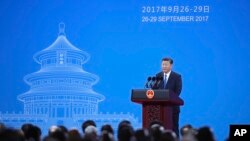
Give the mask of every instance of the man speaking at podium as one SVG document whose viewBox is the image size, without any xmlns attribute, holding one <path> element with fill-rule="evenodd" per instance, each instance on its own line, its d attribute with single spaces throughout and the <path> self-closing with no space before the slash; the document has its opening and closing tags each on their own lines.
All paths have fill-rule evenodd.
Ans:
<svg viewBox="0 0 250 141">
<path fill-rule="evenodd" d="M 163 58 L 162 61 L 161 65 L 162 71 L 157 74 L 156 75 L 157 78 L 163 78 L 163 80 L 159 85 L 159 89 L 167 89 L 172 90 L 175 94 L 179 96 L 181 92 L 182 88 L 182 80 L 181 75 L 173 71 L 172 70 L 173 60 L 170 58 Z M 173 130 L 179 138 L 179 119 L 180 107 L 178 106 L 174 106 L 173 109 Z"/>
</svg>

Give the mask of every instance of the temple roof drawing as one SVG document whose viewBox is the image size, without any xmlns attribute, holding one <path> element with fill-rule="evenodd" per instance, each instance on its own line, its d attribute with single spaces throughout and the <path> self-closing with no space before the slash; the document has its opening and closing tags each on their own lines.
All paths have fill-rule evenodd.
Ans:
<svg viewBox="0 0 250 141">
<path fill-rule="evenodd" d="M 24 123 L 32 123 L 37 125 L 46 130 L 50 125 L 60 124 L 69 127 L 75 127 L 80 128 L 80 125 L 86 120 L 91 119 L 95 121 L 100 125 L 107 123 L 111 124 L 113 127 L 117 127 L 119 122 L 126 119 L 132 122 L 136 126 L 140 126 L 138 119 L 133 114 L 127 113 L 126 114 L 122 113 L 103 113 L 99 111 L 99 102 L 104 101 L 105 100 L 105 96 L 95 91 L 92 87 L 100 81 L 98 76 L 83 69 L 83 65 L 90 60 L 90 55 L 86 52 L 76 47 L 67 39 L 65 31 L 65 23 L 59 23 L 59 31 L 57 39 L 50 45 L 46 48 L 34 54 L 33 58 L 35 62 L 41 65 L 40 70 L 24 76 L 24 82 L 30 86 L 29 90 L 17 96 L 18 100 L 23 101 L 23 112 L 19 113 L 0 112 L 0 122 L 3 122 L 8 125 L 16 127 L 20 127 Z"/>
</svg>

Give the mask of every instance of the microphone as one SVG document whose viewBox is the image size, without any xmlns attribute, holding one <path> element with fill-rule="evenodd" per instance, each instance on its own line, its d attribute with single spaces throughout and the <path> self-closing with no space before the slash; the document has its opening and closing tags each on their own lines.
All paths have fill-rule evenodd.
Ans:
<svg viewBox="0 0 250 141">
<path fill-rule="evenodd" d="M 154 88 L 152 87 L 154 86 L 156 81 L 156 77 L 152 77 L 151 83 L 150 84 L 150 88 Z"/>
<path fill-rule="evenodd" d="M 149 84 L 151 80 L 151 77 L 148 77 L 147 81 L 145 85 L 145 88 L 149 88 L 150 87 Z"/>
<path fill-rule="evenodd" d="M 156 80 L 153 86 L 153 89 L 158 89 L 158 84 L 160 80 L 160 77 L 156 77 Z"/>
<path fill-rule="evenodd" d="M 156 77 L 156 80 L 153 86 L 153 89 L 159 89 L 160 85 L 161 81 L 162 83 L 163 77 Z"/>
<path fill-rule="evenodd" d="M 156 86 L 158 90 L 160 87 L 160 85 L 163 80 L 163 79 L 162 75 L 161 77 L 158 77 L 158 81 L 159 80 Z"/>
</svg>

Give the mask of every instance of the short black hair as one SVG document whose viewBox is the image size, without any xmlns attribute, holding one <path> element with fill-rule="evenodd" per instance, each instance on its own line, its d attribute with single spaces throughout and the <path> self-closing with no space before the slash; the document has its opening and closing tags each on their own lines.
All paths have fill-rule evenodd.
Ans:
<svg viewBox="0 0 250 141">
<path fill-rule="evenodd" d="M 167 61 L 171 63 L 169 64 L 173 64 L 173 59 L 169 57 L 166 57 L 161 60 L 163 61 Z"/>
<path fill-rule="evenodd" d="M 114 134 L 114 132 L 112 126 L 109 124 L 105 124 L 107 125 L 103 125 L 101 128 L 101 131 L 107 131 L 109 133 Z"/>
</svg>

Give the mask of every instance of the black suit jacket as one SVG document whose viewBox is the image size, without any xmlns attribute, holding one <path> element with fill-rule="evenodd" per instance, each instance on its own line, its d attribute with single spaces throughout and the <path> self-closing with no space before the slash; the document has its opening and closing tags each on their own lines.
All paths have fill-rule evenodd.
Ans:
<svg viewBox="0 0 250 141">
<path fill-rule="evenodd" d="M 176 95 L 180 96 L 180 95 L 182 88 L 182 80 L 181 75 L 173 71 L 171 71 L 170 75 L 167 82 L 165 89 L 169 89 L 173 91 Z M 164 73 L 162 72 L 160 72 L 156 74 L 156 77 L 164 77 Z M 164 89 L 164 82 L 162 81 L 159 85 L 159 89 Z M 173 108 L 177 110 L 178 113 L 180 110 L 179 106 L 176 106 L 176 108 Z"/>
</svg>

